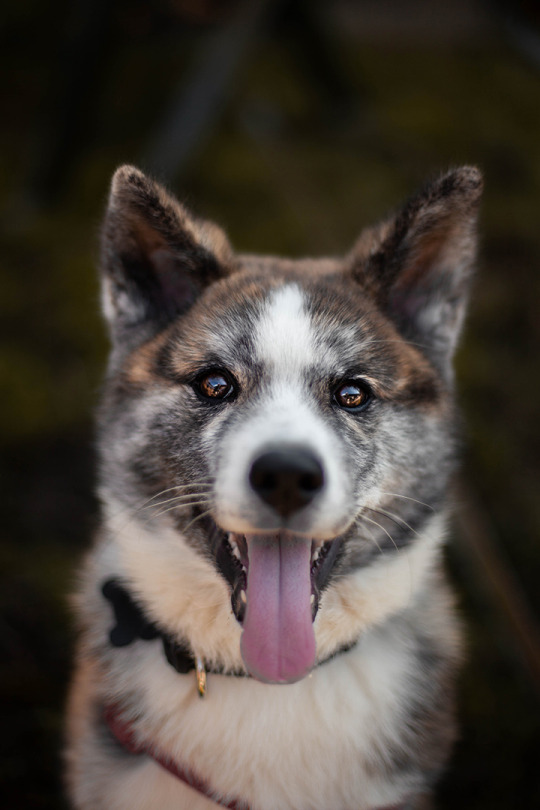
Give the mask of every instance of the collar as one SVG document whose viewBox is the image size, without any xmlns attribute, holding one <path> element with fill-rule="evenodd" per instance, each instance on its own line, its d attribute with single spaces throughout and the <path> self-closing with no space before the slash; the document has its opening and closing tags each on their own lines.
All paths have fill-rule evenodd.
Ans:
<svg viewBox="0 0 540 810">
<path fill-rule="evenodd" d="M 112 578 L 104 582 L 101 590 L 103 595 L 111 604 L 114 614 L 115 622 L 109 633 L 109 640 L 112 646 L 117 647 L 127 646 L 137 640 L 150 640 L 161 638 L 166 659 L 171 666 L 180 674 L 186 674 L 195 669 L 197 686 L 200 697 L 204 697 L 206 690 L 206 671 L 217 672 L 219 670 L 207 668 L 203 659 L 192 652 L 188 645 L 177 640 L 159 629 L 157 625 L 149 620 L 127 590 L 118 579 Z M 222 669 L 219 674 L 235 674 L 239 676 L 246 674 L 242 672 L 226 672 Z"/>
<path fill-rule="evenodd" d="M 122 717 L 121 710 L 117 704 L 108 704 L 103 711 L 103 718 L 110 732 L 127 753 L 134 755 L 145 755 L 151 758 L 164 769 L 191 788 L 219 806 L 231 810 L 255 810 L 250 805 L 238 798 L 229 798 L 223 797 L 210 787 L 208 782 L 191 769 L 183 766 L 164 753 L 152 742 L 141 740 L 137 735 L 133 726 L 129 721 Z M 406 803 L 384 808 L 377 808 L 377 810 L 407 810 L 408 806 Z"/>
<path fill-rule="evenodd" d="M 161 751 L 151 742 L 139 740 L 132 725 L 122 717 L 119 707 L 115 704 L 109 704 L 104 708 L 103 718 L 113 736 L 118 742 L 129 754 L 138 755 L 143 754 L 150 757 L 158 764 L 178 779 L 193 789 L 220 806 L 232 810 L 251 810 L 249 805 L 237 798 L 225 799 L 219 796 L 206 781 L 192 770 L 183 766 Z"/>
<path fill-rule="evenodd" d="M 242 669 L 230 669 L 209 666 L 201 657 L 195 654 L 187 643 L 178 640 L 163 631 L 147 617 L 126 588 L 117 577 L 104 581 L 101 590 L 102 594 L 111 604 L 114 614 L 115 622 L 109 633 L 109 641 L 113 647 L 124 647 L 137 640 L 150 640 L 161 638 L 166 659 L 177 672 L 184 674 L 195 671 L 197 687 L 200 696 L 205 697 L 207 673 L 211 673 L 237 677 L 252 677 Z M 358 641 L 354 640 L 351 644 L 344 645 L 322 661 L 318 662 L 317 666 L 324 664 L 354 647 Z"/>
</svg>

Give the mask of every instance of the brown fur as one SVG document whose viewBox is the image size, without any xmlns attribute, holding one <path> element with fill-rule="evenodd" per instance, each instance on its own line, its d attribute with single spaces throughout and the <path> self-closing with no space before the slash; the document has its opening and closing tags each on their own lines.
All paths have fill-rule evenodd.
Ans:
<svg viewBox="0 0 540 810">
<path fill-rule="evenodd" d="M 454 683 L 461 657 L 460 630 L 440 562 L 449 479 L 455 462 L 451 358 L 463 319 L 475 246 L 473 232 L 482 179 L 470 166 L 446 174 L 418 194 L 391 220 L 365 231 L 346 258 L 293 260 L 235 254 L 221 228 L 192 216 L 173 196 L 133 167 L 122 167 L 114 177 L 102 238 L 103 301 L 114 344 L 99 417 L 100 493 L 103 500 L 103 528 L 86 563 L 77 604 L 82 633 L 68 711 L 68 788 L 77 810 L 186 810 L 203 801 L 144 757 L 127 753 L 114 739 L 103 720 L 103 706 L 116 702 L 141 739 L 156 741 L 172 759 L 178 756 L 214 785 L 225 802 L 237 795 L 262 808 L 351 810 L 351 794 L 361 810 L 403 802 L 416 810 L 428 810 L 433 783 L 447 760 L 455 736 Z M 236 535 L 274 533 L 247 483 L 252 467 L 243 461 L 273 418 L 273 393 L 289 385 L 299 414 L 295 422 L 282 405 L 271 441 L 292 441 L 309 424 L 330 485 L 349 496 L 345 505 L 322 492 L 316 525 L 295 526 L 284 517 L 276 530 L 318 540 L 333 557 L 318 581 L 315 540 L 311 548 L 312 599 L 321 599 L 314 627 L 318 653 L 310 678 L 280 686 L 259 683 L 241 655 L 238 564 L 228 574 L 220 561 Z M 119 649 L 110 635 L 112 615 L 101 588 L 110 578 L 119 579 L 143 614 L 165 636 L 203 658 L 211 673 L 208 698 L 199 702 L 192 677 L 172 670 L 159 639 L 136 638 Z M 197 377 L 215 369 L 234 380 L 234 396 L 216 405 L 202 398 Z M 353 414 L 340 407 L 335 391 L 350 379 L 369 390 L 370 409 Z M 297 359 L 287 357 L 300 318 Z M 283 337 L 280 304 L 288 319 Z M 237 472 L 241 483 L 227 491 Z M 182 493 L 171 507 L 171 493 Z"/>
</svg>

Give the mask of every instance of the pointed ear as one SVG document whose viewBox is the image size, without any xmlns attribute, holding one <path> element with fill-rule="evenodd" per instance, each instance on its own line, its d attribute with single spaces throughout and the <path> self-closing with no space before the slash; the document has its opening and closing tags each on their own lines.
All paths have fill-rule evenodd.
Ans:
<svg viewBox="0 0 540 810">
<path fill-rule="evenodd" d="M 206 285 L 230 272 L 234 265 L 234 258 L 225 234 L 214 224 L 196 219 L 159 185 L 132 166 L 121 166 L 114 175 L 102 232 L 101 249 L 102 293 L 103 309 L 110 326 L 113 340 L 130 344 L 150 335 L 189 308 Z"/>
<path fill-rule="evenodd" d="M 463 167 L 446 174 L 410 200 L 395 218 L 373 230 L 363 233 L 349 257 L 349 266 L 355 279 L 363 284 L 382 310 L 391 318 L 405 338 L 420 345 L 447 378 L 451 377 L 451 360 L 461 328 L 467 303 L 469 284 L 476 251 L 476 230 L 477 210 L 482 188 L 481 173 L 475 167 Z"/>
</svg>

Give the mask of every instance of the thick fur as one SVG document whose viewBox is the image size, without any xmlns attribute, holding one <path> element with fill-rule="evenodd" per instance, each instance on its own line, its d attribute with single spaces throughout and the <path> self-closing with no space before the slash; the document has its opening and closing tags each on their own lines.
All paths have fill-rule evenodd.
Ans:
<svg viewBox="0 0 540 810">
<path fill-rule="evenodd" d="M 451 360 L 463 319 L 475 246 L 475 220 L 482 179 L 474 167 L 452 171 L 427 187 L 386 223 L 366 231 L 346 258 L 292 261 L 234 254 L 221 229 L 192 217 L 173 197 L 133 167 L 121 167 L 113 179 L 102 244 L 103 306 L 110 328 L 113 348 L 99 415 L 101 531 L 83 569 L 77 603 L 81 632 L 68 716 L 67 781 L 73 806 L 82 810 L 209 810 L 217 805 L 187 787 L 150 758 L 128 754 L 112 737 L 102 718 L 103 706 L 113 700 L 132 721 L 136 734 L 203 778 L 225 802 L 237 796 L 255 810 L 363 810 L 394 805 L 423 806 L 449 754 L 454 735 L 454 680 L 460 657 L 460 632 L 440 565 L 448 513 L 446 488 L 456 460 Z M 323 587 L 314 626 L 318 666 L 296 683 L 270 684 L 226 673 L 246 671 L 240 649 L 242 627 L 231 608 L 231 586 L 216 563 L 215 531 L 242 535 L 280 530 L 313 539 L 313 548 L 338 539 L 338 552 Z M 308 448 L 323 464 L 325 485 L 310 504 L 284 520 L 260 500 L 248 481 L 255 456 L 277 442 Z M 199 699 L 193 673 L 179 674 L 167 662 L 159 638 L 115 648 L 108 641 L 113 611 L 100 592 L 104 580 L 120 579 L 151 621 L 224 674 L 208 674 L 208 695 Z M 205 401 L 196 391 L 201 371 L 225 368 L 235 381 L 235 396 L 216 403 Z M 343 380 L 359 380 L 372 397 L 365 408 L 355 413 L 340 406 L 334 394 Z"/>
</svg>

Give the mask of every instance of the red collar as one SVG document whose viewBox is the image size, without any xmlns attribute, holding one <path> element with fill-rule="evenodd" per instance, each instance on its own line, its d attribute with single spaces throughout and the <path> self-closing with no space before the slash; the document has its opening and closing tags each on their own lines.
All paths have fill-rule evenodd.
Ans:
<svg viewBox="0 0 540 810">
<path fill-rule="evenodd" d="M 110 731 L 123 748 L 130 754 L 139 755 L 143 754 L 150 757 L 163 768 L 193 789 L 220 806 L 229 810 L 254 810 L 245 802 L 237 798 L 226 800 L 216 794 L 206 781 L 189 768 L 185 768 L 171 759 L 168 755 L 164 754 L 152 743 L 138 740 L 133 727 L 129 722 L 122 718 L 120 708 L 115 704 L 109 704 L 104 708 L 103 717 Z M 405 810 L 405 805 L 395 805 L 387 808 L 378 808 L 378 810 Z"/>
<path fill-rule="evenodd" d="M 152 743 L 138 740 L 132 725 L 121 717 L 120 708 L 115 704 L 110 704 L 105 707 L 103 714 L 104 719 L 113 735 L 126 751 L 131 754 L 143 754 L 149 756 L 162 767 L 194 790 L 200 793 L 220 806 L 232 810 L 252 810 L 246 803 L 236 798 L 229 800 L 220 798 L 212 789 L 207 782 L 193 771 L 180 765 L 164 754 Z"/>
</svg>

